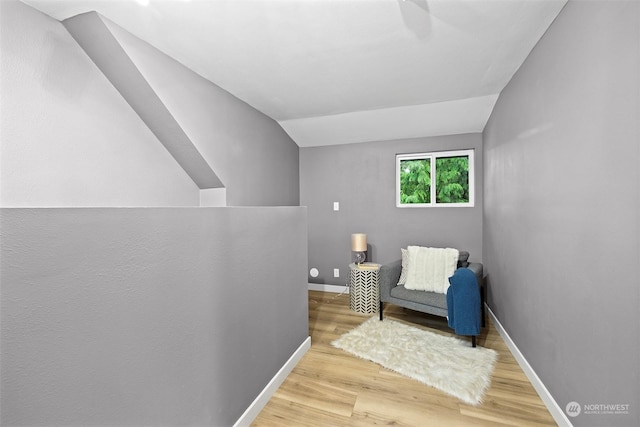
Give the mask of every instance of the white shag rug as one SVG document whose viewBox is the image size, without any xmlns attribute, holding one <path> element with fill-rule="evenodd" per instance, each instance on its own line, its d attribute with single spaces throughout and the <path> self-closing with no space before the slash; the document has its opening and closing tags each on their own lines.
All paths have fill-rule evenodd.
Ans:
<svg viewBox="0 0 640 427">
<path fill-rule="evenodd" d="M 481 404 L 485 392 L 491 381 L 491 377 L 498 354 L 494 350 L 481 347 L 472 348 L 469 342 L 455 338 L 440 335 L 387 319 L 381 321 L 373 317 L 331 343 L 333 346 L 365 359 L 375 362 L 391 370 L 433 387 L 458 398 L 464 402 L 475 406 Z"/>
</svg>

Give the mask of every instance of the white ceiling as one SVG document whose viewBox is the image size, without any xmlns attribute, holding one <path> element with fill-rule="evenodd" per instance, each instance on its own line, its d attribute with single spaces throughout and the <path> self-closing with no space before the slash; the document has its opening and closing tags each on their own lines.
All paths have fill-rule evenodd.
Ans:
<svg viewBox="0 0 640 427">
<path fill-rule="evenodd" d="M 145 0 L 101 0 L 24 0 L 30 5 L 59 20 L 92 10 L 96 11 L 279 122 L 301 147 L 482 131 L 500 93 L 568 0 L 200 0 Z"/>
</svg>

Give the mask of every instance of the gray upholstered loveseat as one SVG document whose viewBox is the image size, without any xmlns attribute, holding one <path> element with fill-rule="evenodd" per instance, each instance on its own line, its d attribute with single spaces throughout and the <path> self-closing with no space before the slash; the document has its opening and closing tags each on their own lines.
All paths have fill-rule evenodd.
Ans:
<svg viewBox="0 0 640 427">
<path fill-rule="evenodd" d="M 383 317 L 384 303 L 389 303 L 413 310 L 443 317 L 448 317 L 448 308 L 445 294 L 416 290 L 410 290 L 398 284 L 402 269 L 402 259 L 385 265 L 380 268 L 380 305 L 379 312 L 381 321 Z M 483 273 L 483 265 L 480 263 L 468 263 L 469 252 L 459 251 L 458 268 L 465 267 L 471 270 L 475 275 L 480 288 L 481 304 L 481 322 L 483 328 L 485 325 Z M 475 336 L 472 337 L 473 346 L 475 347 Z"/>
</svg>

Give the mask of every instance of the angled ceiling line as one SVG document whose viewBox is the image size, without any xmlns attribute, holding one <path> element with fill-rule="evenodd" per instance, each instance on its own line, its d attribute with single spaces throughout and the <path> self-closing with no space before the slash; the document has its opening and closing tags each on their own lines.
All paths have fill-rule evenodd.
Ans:
<svg viewBox="0 0 640 427">
<path fill-rule="evenodd" d="M 131 107 L 177 162 L 200 189 L 220 188 L 224 185 L 150 85 L 104 22 L 96 11 L 79 14 L 61 22 L 76 41 Z"/>
</svg>

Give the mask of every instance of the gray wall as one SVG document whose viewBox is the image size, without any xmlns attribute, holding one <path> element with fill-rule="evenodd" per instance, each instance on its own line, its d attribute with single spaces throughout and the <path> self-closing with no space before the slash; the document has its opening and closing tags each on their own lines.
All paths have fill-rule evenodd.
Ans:
<svg viewBox="0 0 640 427">
<path fill-rule="evenodd" d="M 227 204 L 231 206 L 254 206 L 299 205 L 299 177 L 298 172 L 299 148 L 275 121 L 141 40 L 106 19 L 106 23 L 140 71 L 226 187 Z"/>
<path fill-rule="evenodd" d="M 0 206 L 197 206 L 201 200 L 198 188 L 71 36 L 61 23 L 18 1 L 4 0 L 0 2 L 1 55 L 0 84 L 2 113 L 0 117 Z M 225 185 L 228 206 L 299 206 L 299 162 L 298 147 L 275 121 L 113 24 L 107 23 L 141 72 L 198 150 Z"/>
<path fill-rule="evenodd" d="M 166 107 L 138 70 L 105 23 L 100 15 L 95 12 L 88 12 L 64 20 L 63 24 L 68 31 L 100 70 L 104 74 L 160 142 L 200 189 L 220 188 L 223 184 L 192 143 Z"/>
<path fill-rule="evenodd" d="M 1 310 L 0 424 L 10 426 L 177 426 L 231 426 L 308 336 L 306 273 L 306 209 L 298 207 L 270 207 L 264 208 L 119 208 L 0 209 L 0 228 L 2 233 Z"/>
<path fill-rule="evenodd" d="M 351 261 L 350 241 L 351 233 L 366 232 L 370 251 L 368 260 L 379 263 L 386 263 L 400 258 L 400 248 L 411 244 L 450 247 L 468 250 L 473 261 L 482 261 L 482 210 L 483 202 L 481 133 L 461 135 L 317 147 L 300 149 L 300 174 L 301 204 L 308 207 L 309 225 L 309 267 L 317 267 L 320 274 L 316 279 L 309 277 L 309 282 L 342 285 L 347 283 L 348 265 Z M 395 204 L 395 154 L 403 153 L 436 151 L 475 148 L 476 196 L 475 207 L 463 208 L 397 208 Z M 333 268 L 340 268 L 341 277 L 336 279 L 333 275 Z M 341 203 L 339 212 L 333 211 L 333 201 Z"/>
<path fill-rule="evenodd" d="M 198 188 L 139 118 L 74 40 L 61 23 L 20 2 L 2 0 L 0 4 L 0 106 L 0 206 L 197 206 L 199 202 Z"/>
<path fill-rule="evenodd" d="M 177 208 L 95 208 L 81 209 L 1 209 L 0 214 L 0 314 L 1 318 L 0 355 L 0 425 L 128 425 L 196 425 L 231 426 L 308 336 L 306 281 L 307 249 L 305 209 L 283 207 L 206 209 Z M 197 187 L 63 27 L 61 23 L 18 1 L 0 1 L 1 63 L 0 189 L 2 206 L 198 206 L 200 194 Z M 179 81 L 182 96 L 172 112 L 178 117 L 195 116 L 197 123 L 182 124 L 199 139 L 218 147 L 206 152 L 224 172 L 229 205 L 298 205 L 298 148 L 272 120 L 163 56 L 152 64 Z"/>
<path fill-rule="evenodd" d="M 484 253 L 489 286 L 489 305 L 562 409 L 572 400 L 581 404 L 629 404 L 630 415 L 583 414 L 571 419 L 576 425 L 640 426 L 640 277 L 636 272 L 640 257 L 640 131 L 640 3 L 634 1 L 586 2 L 570 1 L 503 92 L 484 131 L 485 179 Z"/>
</svg>

